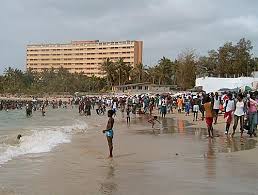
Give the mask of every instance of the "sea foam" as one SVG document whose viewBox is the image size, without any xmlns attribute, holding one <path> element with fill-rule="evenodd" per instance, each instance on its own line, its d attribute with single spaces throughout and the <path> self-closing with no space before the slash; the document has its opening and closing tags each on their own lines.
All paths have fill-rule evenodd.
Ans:
<svg viewBox="0 0 258 195">
<path fill-rule="evenodd" d="M 70 143 L 72 135 L 77 133 L 80 132 L 80 133 L 85 131 L 88 127 L 89 126 L 85 123 L 80 121 L 77 121 L 75 125 L 69 126 L 58 126 L 39 128 L 32 130 L 27 134 L 29 135 L 24 135 L 19 142 L 15 145 L 9 145 L 8 143 L 4 143 L 0 145 L 1 149 L 0 158 L 0 164 L 3 164 L 9 161 L 22 155 L 31 154 L 50 152 L 53 148 L 60 144 L 66 143 Z"/>
</svg>

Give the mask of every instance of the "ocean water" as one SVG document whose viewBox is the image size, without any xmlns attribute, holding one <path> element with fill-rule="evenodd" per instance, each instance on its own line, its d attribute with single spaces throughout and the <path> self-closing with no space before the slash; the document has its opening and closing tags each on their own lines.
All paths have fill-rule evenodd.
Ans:
<svg viewBox="0 0 258 195">
<path fill-rule="evenodd" d="M 33 154 L 49 152 L 58 145 L 62 144 L 71 143 L 72 135 L 78 133 L 85 133 L 89 126 L 83 119 L 84 117 L 78 115 L 76 108 L 72 109 L 68 108 L 53 109 L 49 108 L 47 112 L 45 117 L 42 116 L 40 111 L 35 111 L 31 117 L 26 117 L 25 110 L 15 110 L 7 112 L 2 110 L 0 113 L 0 166 L 6 163 L 11 160 L 23 155 L 29 154 Z M 22 137 L 19 141 L 17 138 L 18 133 L 22 135 Z"/>
</svg>

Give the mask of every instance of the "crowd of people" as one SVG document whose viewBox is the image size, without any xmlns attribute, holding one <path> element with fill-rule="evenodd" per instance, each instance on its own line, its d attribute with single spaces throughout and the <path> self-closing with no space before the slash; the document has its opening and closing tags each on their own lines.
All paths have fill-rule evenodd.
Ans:
<svg viewBox="0 0 258 195">
<path fill-rule="evenodd" d="M 171 95 L 167 94 L 161 95 L 152 95 L 118 96 L 73 97 L 67 101 L 57 100 L 40 100 L 34 99 L 31 101 L 0 100 L 0 111 L 4 110 L 6 111 L 25 108 L 27 117 L 30 117 L 34 111 L 40 110 L 42 112 L 42 116 L 45 116 L 47 107 L 51 107 L 52 109 L 63 108 L 78 106 L 79 115 L 91 116 L 92 110 L 96 111 L 96 115 L 106 115 L 106 111 L 108 113 L 109 121 L 107 125 L 107 129 L 103 130 L 107 137 L 110 150 L 110 157 L 112 157 L 113 143 L 112 145 L 114 119 L 120 111 L 122 118 L 126 118 L 126 123 L 130 124 L 131 120 L 131 116 L 142 115 L 147 115 L 147 123 L 148 121 L 153 129 L 156 123 L 160 123 L 159 118 L 165 118 L 170 113 L 172 114 L 177 113 L 188 117 L 192 116 L 193 122 L 197 121 L 201 122 L 205 120 L 207 127 L 208 137 L 213 138 L 214 136 L 213 126 L 217 124 L 219 116 L 225 120 L 225 135 L 233 137 L 239 124 L 241 139 L 245 131 L 250 137 L 256 136 L 257 124 L 257 119 L 258 95 L 256 92 L 252 93 L 217 93 L 198 93 L 192 94 L 191 92 L 178 95 Z M 232 130 L 230 129 L 232 124 Z"/>
<path fill-rule="evenodd" d="M 104 115 L 108 107 L 113 111 L 115 117 L 119 110 L 123 119 L 126 115 L 126 122 L 130 124 L 131 115 L 142 114 L 147 114 L 151 117 L 149 121 L 155 121 L 153 113 L 155 109 L 157 111 L 161 118 L 166 118 L 167 113 L 184 113 L 187 118 L 192 112 L 193 121 L 206 121 L 209 137 L 214 137 L 213 126 L 217 124 L 219 114 L 225 119 L 225 134 L 229 136 L 231 124 L 233 123 L 231 135 L 233 137 L 238 126 L 240 126 L 241 138 L 245 130 L 251 137 L 256 136 L 257 122 L 257 105 L 258 99 L 256 93 L 221 93 L 215 92 L 217 93 L 201 93 L 197 94 L 187 93 L 176 96 L 168 95 L 157 95 L 153 96 L 145 95 L 132 96 L 112 97 L 97 97 L 89 98 L 87 97 L 79 99 L 79 113 L 85 113 L 86 115 L 90 115 L 92 109 L 96 108 L 96 113 L 99 115 Z"/>
<path fill-rule="evenodd" d="M 242 137 L 245 129 L 250 136 L 256 136 L 257 118 L 257 93 L 217 93 L 202 93 L 197 94 L 190 93 L 186 93 L 175 96 L 166 94 L 164 95 L 148 95 L 122 96 L 106 96 L 84 97 L 73 97 L 67 101 L 57 100 L 40 100 L 34 99 L 30 101 L 4 100 L 0 101 L 0 111 L 3 110 L 7 111 L 15 109 L 21 109 L 25 108 L 27 116 L 31 116 L 33 110 L 34 111 L 41 110 L 43 116 L 45 116 L 47 106 L 55 109 L 60 107 L 65 108 L 69 106 L 78 105 L 78 110 L 81 115 L 90 116 L 93 109 L 97 115 L 105 115 L 107 109 L 112 109 L 115 117 L 118 111 L 120 111 L 122 118 L 126 118 L 127 125 L 131 120 L 131 116 L 146 114 L 153 119 L 154 112 L 162 118 L 166 117 L 167 113 L 184 113 L 187 118 L 192 112 L 193 121 L 204 120 L 206 121 L 208 129 L 208 133 L 210 137 L 214 137 L 213 126 L 217 124 L 219 114 L 223 114 L 225 121 L 225 134 L 229 136 L 231 124 L 233 123 L 231 135 L 233 137 L 238 126 L 240 126 L 241 136 Z"/>
</svg>

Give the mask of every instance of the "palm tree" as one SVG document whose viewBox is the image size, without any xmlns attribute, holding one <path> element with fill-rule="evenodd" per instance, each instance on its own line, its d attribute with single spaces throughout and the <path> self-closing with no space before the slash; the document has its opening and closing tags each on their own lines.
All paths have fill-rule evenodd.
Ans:
<svg viewBox="0 0 258 195">
<path fill-rule="evenodd" d="M 164 57 L 160 59 L 159 62 L 157 69 L 159 74 L 159 84 L 171 84 L 172 80 L 172 76 L 174 75 L 173 65 L 174 65 L 170 59 Z"/>
<path fill-rule="evenodd" d="M 118 77 L 118 83 L 120 86 L 123 82 L 124 85 L 129 80 L 130 74 L 132 67 L 129 63 L 124 62 L 124 59 L 123 58 L 119 58 L 117 62 L 115 63 L 116 65 Z"/>
<path fill-rule="evenodd" d="M 112 87 L 115 83 L 116 75 L 116 67 L 114 63 L 108 58 L 101 64 L 101 68 L 103 72 L 105 72 L 107 80 L 108 85 Z"/>
<path fill-rule="evenodd" d="M 141 63 L 140 64 L 136 64 L 133 68 L 131 72 L 131 77 L 132 77 L 134 82 L 138 82 L 139 83 L 143 81 L 144 80 L 144 76 L 146 76 L 146 70 L 145 66 Z"/>
</svg>

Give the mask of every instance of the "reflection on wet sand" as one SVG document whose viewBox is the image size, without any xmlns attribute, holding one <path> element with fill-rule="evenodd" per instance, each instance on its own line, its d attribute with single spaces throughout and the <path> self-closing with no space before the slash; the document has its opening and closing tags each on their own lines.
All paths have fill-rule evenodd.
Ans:
<svg viewBox="0 0 258 195">
<path fill-rule="evenodd" d="M 107 171 L 106 176 L 106 178 L 104 180 L 100 185 L 100 190 L 98 190 L 102 193 L 100 194 L 107 195 L 112 195 L 115 191 L 116 193 L 117 187 L 117 185 L 114 180 L 115 174 L 115 169 L 113 164 L 113 160 L 111 159 L 110 163 L 107 168 L 106 173 Z"/>
<path fill-rule="evenodd" d="M 185 131 L 185 124 L 183 120 L 179 120 L 177 121 L 178 127 L 178 132 L 180 133 L 184 133 Z"/>
<path fill-rule="evenodd" d="M 217 145 L 221 147 L 218 148 L 218 152 L 228 153 L 240 151 L 244 150 L 248 150 L 252 149 L 256 147 L 257 141 L 253 139 L 249 139 L 245 138 L 243 141 L 239 141 L 241 140 L 237 138 L 223 137 L 221 137 L 221 142 Z"/>
<path fill-rule="evenodd" d="M 193 128 L 189 125 L 192 125 L 186 121 L 180 119 L 176 120 L 168 118 L 165 118 L 160 121 L 161 123 L 159 128 L 157 128 L 150 130 L 151 129 L 137 130 L 136 133 L 139 134 L 149 134 L 153 135 L 166 134 L 175 134 L 186 135 L 191 136 L 202 142 L 207 142 L 207 140 L 209 140 L 208 149 L 209 147 L 207 154 L 216 153 L 226 153 L 235 152 L 243 150 L 248 150 L 252 149 L 256 147 L 257 141 L 253 139 L 247 138 L 246 138 L 242 141 L 241 142 L 239 138 L 231 138 L 227 137 L 222 133 L 217 131 L 213 132 L 215 133 L 215 137 L 211 142 L 207 137 L 207 129 L 203 128 Z"/>
<path fill-rule="evenodd" d="M 205 156 L 206 161 L 205 162 L 206 171 L 207 171 L 206 173 L 208 178 L 215 178 L 216 176 L 216 156 L 214 148 L 215 148 L 215 141 L 211 139 L 209 139 L 208 142 L 207 150 L 204 156 Z"/>
</svg>

